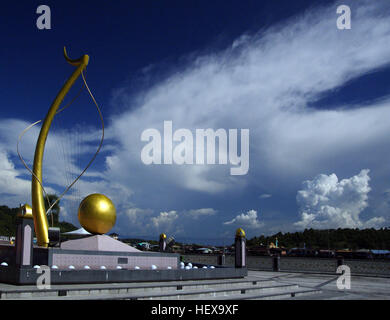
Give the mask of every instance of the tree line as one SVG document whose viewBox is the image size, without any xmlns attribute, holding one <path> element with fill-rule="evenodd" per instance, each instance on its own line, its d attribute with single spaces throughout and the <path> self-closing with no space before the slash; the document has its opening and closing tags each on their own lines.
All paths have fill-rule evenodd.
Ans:
<svg viewBox="0 0 390 320">
<path fill-rule="evenodd" d="M 0 207 L 0 235 L 5 236 L 15 236 L 16 232 L 16 224 L 17 214 L 20 208 L 10 208 L 4 205 Z M 61 233 L 72 231 L 77 229 L 77 227 L 70 223 L 64 221 L 60 221 L 60 206 L 58 201 L 51 211 L 47 216 L 49 225 L 51 227 L 56 227 L 60 228 Z M 48 195 L 50 205 L 56 201 L 58 197 L 54 194 Z M 46 211 L 49 206 L 45 200 Z"/>
<path fill-rule="evenodd" d="M 312 229 L 306 229 L 303 231 L 291 233 L 290 232 L 284 233 L 280 232 L 270 236 L 265 236 L 263 235 L 247 240 L 247 246 L 267 246 L 271 243 L 275 244 L 277 239 L 278 247 L 293 248 L 331 249 L 341 250 L 339 249 L 350 249 L 354 250 L 363 249 L 377 249 L 390 250 L 390 228 L 385 227 L 378 230 L 373 228 L 369 229 L 353 229 L 345 228 L 320 230 Z"/>
</svg>

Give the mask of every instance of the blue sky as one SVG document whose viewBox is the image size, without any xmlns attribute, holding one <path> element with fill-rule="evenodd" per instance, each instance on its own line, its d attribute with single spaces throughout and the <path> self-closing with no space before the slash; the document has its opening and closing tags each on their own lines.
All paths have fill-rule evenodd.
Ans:
<svg viewBox="0 0 390 320">
<path fill-rule="evenodd" d="M 114 230 L 122 235 L 155 237 L 162 232 L 186 240 L 231 239 L 236 228 L 243 227 L 249 237 L 308 228 L 373 227 L 389 226 L 390 167 L 389 163 L 390 69 L 390 41 L 389 3 L 382 1 L 212 1 L 137 1 L 76 1 L 58 2 L 17 1 L 1 5 L 0 96 L 0 203 L 12 206 L 31 201 L 29 177 L 17 158 L 16 143 L 18 135 L 30 123 L 43 118 L 56 94 L 73 69 L 62 58 L 62 46 L 66 45 L 71 58 L 86 53 L 91 57 L 87 72 L 87 81 L 102 109 L 106 127 L 105 146 L 86 176 L 76 184 L 73 201 L 68 194 L 61 203 L 63 219 L 77 225 L 77 201 L 90 193 L 99 192 L 110 196 L 117 208 L 118 219 Z M 164 119 L 172 121 L 174 129 L 186 128 L 194 132 L 196 128 L 250 129 L 250 168 L 247 175 L 231 177 L 228 165 L 145 165 L 139 156 L 145 143 L 140 140 L 141 133 L 148 128 L 162 129 Z M 49 192 L 59 192 L 64 188 L 67 178 L 58 172 L 67 166 L 79 171 L 97 147 L 100 135 L 99 118 L 85 92 L 57 121 L 49 138 L 45 156 L 44 180 Z M 352 14 L 352 29 L 338 31 L 336 9 L 341 3 L 350 6 Z M 51 7 L 52 30 L 38 30 L 36 9 L 41 3 Z M 23 156 L 31 163 L 38 127 L 24 136 L 22 146 Z M 77 157 L 76 142 L 82 143 L 83 156 Z M 57 155 L 62 147 L 69 150 L 66 158 Z M 68 97 L 68 101 L 82 85 L 80 81 Z"/>
</svg>

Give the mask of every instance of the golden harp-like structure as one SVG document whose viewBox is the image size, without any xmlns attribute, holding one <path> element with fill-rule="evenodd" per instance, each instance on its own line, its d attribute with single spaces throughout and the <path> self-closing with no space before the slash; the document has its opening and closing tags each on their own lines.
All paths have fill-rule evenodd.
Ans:
<svg viewBox="0 0 390 320">
<path fill-rule="evenodd" d="M 51 209 L 65 194 L 76 182 L 87 169 L 96 157 L 102 145 L 104 137 L 104 124 L 101 112 L 86 82 L 83 72 L 87 66 L 89 61 L 89 55 L 84 55 L 78 59 L 73 60 L 68 57 L 65 46 L 64 48 L 64 56 L 67 62 L 76 68 L 60 90 L 52 104 L 43 122 L 36 145 L 32 170 L 30 170 L 22 158 L 18 150 L 19 156 L 25 166 L 32 175 L 32 185 L 31 189 L 32 197 L 32 213 L 34 221 L 34 226 L 38 245 L 44 247 L 48 247 L 49 243 L 49 230 L 47 214 Z M 67 108 L 67 106 L 59 110 L 59 108 L 65 97 L 81 74 L 86 88 L 97 108 L 102 124 L 102 137 L 97 151 L 86 167 L 81 173 L 65 190 L 60 196 L 55 203 L 49 204 L 50 208 L 46 211 L 45 207 L 44 190 L 42 182 L 42 167 L 45 145 L 51 125 L 56 114 Z M 24 130 L 19 138 L 18 145 L 23 134 L 33 126 L 42 121 L 37 121 Z"/>
</svg>

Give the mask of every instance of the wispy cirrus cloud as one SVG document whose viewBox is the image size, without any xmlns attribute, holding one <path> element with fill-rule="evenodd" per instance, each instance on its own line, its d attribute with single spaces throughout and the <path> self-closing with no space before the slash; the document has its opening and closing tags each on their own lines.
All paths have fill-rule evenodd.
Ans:
<svg viewBox="0 0 390 320">
<path fill-rule="evenodd" d="M 195 219 L 198 219 L 202 217 L 214 216 L 218 211 L 212 208 L 203 208 L 199 209 L 193 209 L 188 211 L 188 215 Z"/>
<path fill-rule="evenodd" d="M 183 189 L 208 192 L 224 192 L 228 188 L 235 188 L 236 184 L 247 186 L 253 176 L 259 176 L 261 181 L 269 181 L 269 175 L 277 173 L 284 178 L 295 179 L 309 171 L 312 173 L 329 163 L 328 155 L 335 152 L 345 159 L 346 153 L 370 148 L 374 142 L 384 138 L 388 130 L 381 116 L 390 112 L 387 101 L 364 108 L 348 110 L 348 105 L 341 111 L 307 109 L 308 104 L 330 90 L 336 89 L 351 80 L 390 63 L 390 49 L 385 44 L 390 38 L 387 18 L 376 13 L 382 12 L 386 4 L 362 1 L 355 11 L 354 29 L 343 33 L 335 27 L 335 5 L 320 8 L 254 35 L 242 37 L 239 42 L 222 52 L 198 57 L 183 70 L 178 70 L 165 80 L 146 91 L 136 107 L 112 117 L 111 129 L 121 146 L 112 162 L 126 164 L 127 170 L 120 170 L 129 174 L 141 170 L 145 174 L 158 178 L 159 182 Z M 143 147 L 138 138 L 144 129 L 152 127 L 162 130 L 163 119 L 172 119 L 175 128 L 251 128 L 251 158 L 255 166 L 251 165 L 250 174 L 239 179 L 228 179 L 227 168 L 219 166 L 168 166 L 146 167 L 140 163 L 138 151 Z M 366 133 L 364 139 L 358 134 L 362 129 Z M 128 127 L 134 131 L 129 138 Z M 121 101 L 126 106 L 126 98 Z"/>
</svg>

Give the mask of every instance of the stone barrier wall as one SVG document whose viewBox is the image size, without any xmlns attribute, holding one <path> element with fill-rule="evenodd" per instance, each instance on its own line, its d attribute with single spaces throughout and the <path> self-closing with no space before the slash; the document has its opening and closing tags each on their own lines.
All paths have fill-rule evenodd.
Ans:
<svg viewBox="0 0 390 320">
<path fill-rule="evenodd" d="M 318 258 L 300 257 L 280 257 L 280 271 L 291 271 L 314 272 L 318 272 L 331 273 L 336 272 L 337 266 L 337 259 Z"/>
<path fill-rule="evenodd" d="M 272 257 L 247 256 L 247 268 L 252 269 L 267 270 L 272 271 Z M 200 254 L 198 255 L 194 254 L 192 255 L 182 255 L 184 262 L 188 262 L 204 264 L 209 265 L 218 265 L 218 255 L 208 254 Z M 235 262 L 235 257 L 232 255 L 225 255 L 225 266 L 234 266 Z"/>
<path fill-rule="evenodd" d="M 380 275 L 390 275 L 390 260 L 355 260 L 349 259 L 351 260 L 344 260 L 344 265 L 346 265 L 350 267 L 351 271 L 352 274 L 356 273 L 357 274 Z"/>
<path fill-rule="evenodd" d="M 337 258 L 332 258 L 290 257 L 281 257 L 279 263 L 280 271 L 303 272 L 312 272 L 335 273 L 337 269 Z M 390 260 L 369 260 L 345 259 L 343 264 L 350 267 L 352 274 L 371 275 L 377 275 L 390 276 Z M 267 271 L 273 271 L 273 258 L 268 256 L 247 256 L 247 265 L 248 269 Z M 188 262 L 212 265 L 218 265 L 218 255 L 208 254 L 197 255 L 182 255 L 184 262 Z M 225 266 L 234 266 L 234 256 L 230 255 L 226 255 L 225 260 Z"/>
</svg>

